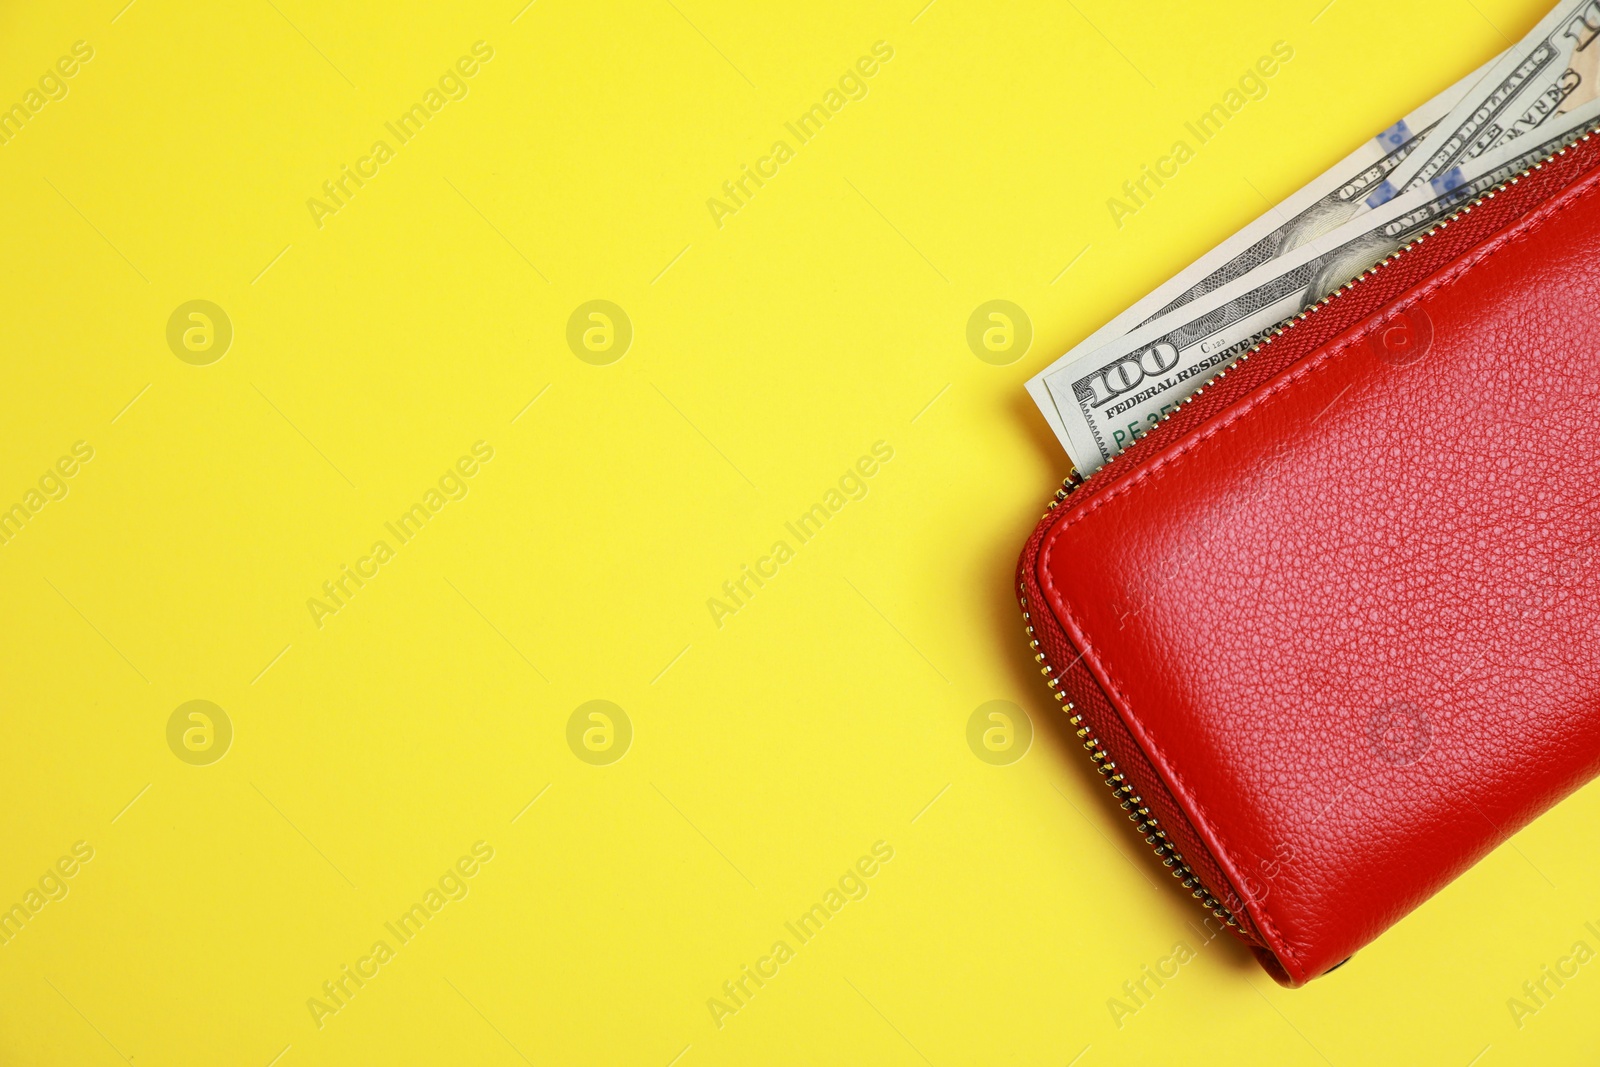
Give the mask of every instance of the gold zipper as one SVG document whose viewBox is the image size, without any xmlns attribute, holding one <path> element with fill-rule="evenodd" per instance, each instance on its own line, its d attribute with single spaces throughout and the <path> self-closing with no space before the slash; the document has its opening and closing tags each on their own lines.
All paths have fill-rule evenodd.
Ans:
<svg viewBox="0 0 1600 1067">
<path fill-rule="evenodd" d="M 1018 595 L 1029 645 L 1055 700 L 1060 702 L 1101 779 L 1170 873 L 1214 916 L 1237 929 L 1238 919 L 1203 884 L 1132 785 L 1117 768 L 1116 763 L 1061 688 L 1059 674 L 1048 661 L 1034 632 L 1026 594 Z M 1592 123 L 1587 131 L 1515 175 L 1494 186 L 1303 311 L 1273 329 L 1266 336 L 1177 405 L 1143 436 L 1152 433 L 1234 368 L 1294 326 L 1377 273 L 1439 231 L 1572 148 L 1593 137 L 1600 123 Z M 1046 507 L 1047 516 L 1086 481 L 1073 467 Z"/>
<path fill-rule="evenodd" d="M 1021 598 L 1026 633 L 1031 647 L 1056 700 L 1060 702 L 1095 768 L 1138 832 L 1176 879 L 1215 916 L 1231 927 L 1238 927 L 1237 919 L 1203 884 L 1132 785 L 1127 780 L 1091 728 L 1060 688 L 1056 673 L 1041 650 L 1032 625 L 1026 597 Z"/>
</svg>

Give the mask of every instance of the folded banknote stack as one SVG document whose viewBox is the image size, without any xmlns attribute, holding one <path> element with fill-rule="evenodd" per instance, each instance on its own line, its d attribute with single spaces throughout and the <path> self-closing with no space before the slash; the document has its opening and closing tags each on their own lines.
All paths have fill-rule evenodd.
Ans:
<svg viewBox="0 0 1600 1067">
<path fill-rule="evenodd" d="M 1284 322 L 1304 312 L 1452 214 L 1595 128 L 1600 106 L 1600 0 L 1562 0 L 1519 43 L 1380 133 L 1320 176 L 1097 330 L 1027 383 L 1027 388 L 1067 451 L 1079 475 L 1089 476 Z"/>
</svg>

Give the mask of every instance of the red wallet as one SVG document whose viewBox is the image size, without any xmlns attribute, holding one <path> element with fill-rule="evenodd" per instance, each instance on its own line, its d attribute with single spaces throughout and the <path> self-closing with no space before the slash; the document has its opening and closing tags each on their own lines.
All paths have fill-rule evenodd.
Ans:
<svg viewBox="0 0 1600 1067">
<path fill-rule="evenodd" d="M 1017 588 L 1036 661 L 1117 800 L 1173 874 L 1285 984 L 1297 986 L 1336 967 L 1549 807 L 1600 772 L 1600 194 L 1600 136 L 1591 135 L 1477 201 L 1267 338 L 1123 454 L 1082 482 L 1070 477 L 1024 547 Z"/>
</svg>

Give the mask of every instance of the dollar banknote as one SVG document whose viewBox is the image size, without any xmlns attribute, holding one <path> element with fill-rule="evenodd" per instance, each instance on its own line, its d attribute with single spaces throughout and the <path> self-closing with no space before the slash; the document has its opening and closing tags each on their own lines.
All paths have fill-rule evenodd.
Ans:
<svg viewBox="0 0 1600 1067">
<path fill-rule="evenodd" d="M 1493 60 L 1376 135 L 1338 163 L 1090 335 L 1027 383 L 1027 389 L 1064 446 L 1068 446 L 1065 414 L 1059 411 L 1044 380 L 1056 371 L 1147 322 L 1171 312 L 1296 249 L 1379 206 L 1394 196 L 1390 176 L 1427 134 L 1490 72 Z"/>
<path fill-rule="evenodd" d="M 1284 321 L 1307 309 L 1460 207 L 1466 201 L 1515 176 L 1595 126 L 1600 117 L 1599 98 L 1545 126 L 1540 135 L 1502 146 L 1465 163 L 1461 180 L 1442 190 L 1427 185 L 1399 196 L 1331 232 L 1314 237 L 1301 246 L 1047 374 L 1045 384 L 1064 424 L 1066 447 L 1078 472 L 1087 476 L 1176 410 L 1183 400 Z"/>
<path fill-rule="evenodd" d="M 1505 52 L 1473 90 L 1466 94 L 1432 130 L 1421 149 L 1412 153 L 1387 179 L 1393 190 L 1406 191 L 1426 183 L 1444 189 L 1465 180 L 1465 166 L 1480 155 L 1496 150 L 1562 116 L 1572 114 L 1600 96 L 1600 0 L 1562 0 L 1523 38 Z"/>
</svg>

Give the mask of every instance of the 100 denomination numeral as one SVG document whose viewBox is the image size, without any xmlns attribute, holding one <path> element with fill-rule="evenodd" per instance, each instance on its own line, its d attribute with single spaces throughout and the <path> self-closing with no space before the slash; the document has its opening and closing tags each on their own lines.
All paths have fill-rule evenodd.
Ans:
<svg viewBox="0 0 1600 1067">
<path fill-rule="evenodd" d="M 1161 374 L 1175 367 L 1180 358 L 1178 350 L 1171 343 L 1161 342 L 1116 362 L 1083 380 L 1089 390 L 1093 406 L 1099 407 L 1137 386 L 1147 377 Z"/>
</svg>

